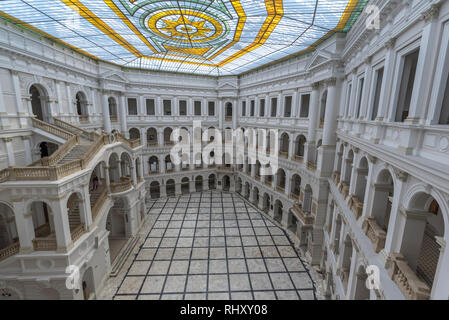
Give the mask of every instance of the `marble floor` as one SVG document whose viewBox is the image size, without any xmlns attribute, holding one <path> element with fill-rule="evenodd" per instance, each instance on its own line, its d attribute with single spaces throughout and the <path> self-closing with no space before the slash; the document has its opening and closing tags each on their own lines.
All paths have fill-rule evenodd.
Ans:
<svg viewBox="0 0 449 320">
<path fill-rule="evenodd" d="M 155 220 L 142 243 L 135 253 L 115 288 L 114 299 L 145 299 L 224 300 L 235 299 L 244 300 L 277 299 L 281 300 L 316 299 L 317 293 L 310 272 L 297 253 L 283 230 L 236 194 L 214 191 L 187 195 L 149 202 L 149 215 L 154 216 Z"/>
</svg>

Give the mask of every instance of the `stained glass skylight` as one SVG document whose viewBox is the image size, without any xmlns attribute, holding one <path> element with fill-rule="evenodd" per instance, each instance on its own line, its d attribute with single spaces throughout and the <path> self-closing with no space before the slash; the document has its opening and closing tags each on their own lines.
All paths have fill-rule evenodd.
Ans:
<svg viewBox="0 0 449 320">
<path fill-rule="evenodd" d="M 127 67 L 155 70 L 214 75 L 225 75 L 238 74 L 296 53 L 311 49 L 318 42 L 336 31 L 347 31 L 366 5 L 367 0 L 186 0 L 171 1 L 164 0 L 4 0 L 0 2 L 0 15 L 9 21 L 57 40 L 95 58 Z"/>
</svg>

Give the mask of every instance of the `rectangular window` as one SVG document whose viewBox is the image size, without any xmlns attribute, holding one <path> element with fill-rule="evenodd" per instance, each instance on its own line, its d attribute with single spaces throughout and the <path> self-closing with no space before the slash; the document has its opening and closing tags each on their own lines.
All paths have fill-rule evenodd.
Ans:
<svg viewBox="0 0 449 320">
<path fill-rule="evenodd" d="M 146 107 L 147 115 L 154 116 L 155 114 L 155 100 L 153 99 L 146 99 Z"/>
<path fill-rule="evenodd" d="M 255 100 L 251 100 L 250 115 L 250 116 L 254 116 L 255 114 Z"/>
<path fill-rule="evenodd" d="M 381 90 L 382 86 L 383 78 L 384 68 L 382 68 L 376 71 L 376 79 L 374 93 L 374 98 L 373 107 L 371 115 L 371 120 L 373 120 L 374 121 L 377 117 L 379 107 Z"/>
<path fill-rule="evenodd" d="M 195 116 L 200 116 L 202 115 L 201 106 L 202 108 L 201 104 L 201 101 L 195 101 L 194 104 L 194 112 Z"/>
<path fill-rule="evenodd" d="M 260 117 L 264 117 L 265 115 L 265 99 L 261 99 L 260 102 Z"/>
<path fill-rule="evenodd" d="M 285 104 L 284 117 L 291 117 L 292 105 L 292 96 L 286 96 L 285 99 Z"/>
<path fill-rule="evenodd" d="M 272 98 L 271 101 L 271 117 L 276 117 L 277 115 L 277 98 Z"/>
<path fill-rule="evenodd" d="M 352 83 L 350 83 L 348 89 L 347 95 L 346 108 L 345 116 L 348 117 L 350 112 L 350 108 L 352 95 Z"/>
<path fill-rule="evenodd" d="M 164 114 L 165 115 L 171 115 L 172 113 L 171 104 L 171 100 L 163 100 Z"/>
<path fill-rule="evenodd" d="M 357 108 L 355 116 L 355 119 L 357 119 L 359 118 L 362 105 L 362 101 L 364 86 L 364 78 L 361 78 L 359 81 L 359 90 L 358 95 Z"/>
<path fill-rule="evenodd" d="M 137 115 L 137 99 L 135 98 L 128 98 L 128 114 L 131 115 Z"/>
<path fill-rule="evenodd" d="M 442 103 L 439 121 L 440 126 L 441 125 L 449 125 L 449 74 L 448 77 L 446 84 L 445 92 Z"/>
<path fill-rule="evenodd" d="M 246 101 L 242 101 L 242 116 L 246 116 Z"/>
<path fill-rule="evenodd" d="M 187 114 L 187 101 L 185 100 L 180 100 L 179 103 L 179 115 L 182 116 L 186 116 Z"/>
<path fill-rule="evenodd" d="M 215 116 L 215 102 L 213 101 L 209 101 L 208 104 L 208 112 L 209 116 Z"/>
<path fill-rule="evenodd" d="M 398 122 L 403 122 L 408 116 L 410 106 L 416 71 L 419 54 L 419 50 L 416 51 L 407 55 L 404 59 L 404 63 L 401 82 L 396 110 L 395 121 Z"/>
<path fill-rule="evenodd" d="M 310 98 L 310 94 L 306 94 L 301 96 L 301 106 L 300 117 L 303 118 L 308 118 L 309 116 Z"/>
</svg>

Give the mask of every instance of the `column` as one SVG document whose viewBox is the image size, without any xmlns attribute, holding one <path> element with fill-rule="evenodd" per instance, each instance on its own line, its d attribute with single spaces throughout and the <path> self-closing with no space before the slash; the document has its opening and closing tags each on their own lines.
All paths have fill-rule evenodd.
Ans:
<svg viewBox="0 0 449 320">
<path fill-rule="evenodd" d="M 187 107 L 187 114 L 188 116 L 192 116 L 194 115 L 193 104 L 193 98 L 191 97 L 188 98 Z"/>
<path fill-rule="evenodd" d="M 161 116 L 163 116 L 163 102 L 161 97 L 159 95 L 156 99 L 156 115 L 160 117 Z"/>
<path fill-rule="evenodd" d="M 383 121 L 387 114 L 390 99 L 390 95 L 392 84 L 395 65 L 394 63 L 395 57 L 395 52 L 394 48 L 396 39 L 393 38 L 385 42 L 385 47 L 387 51 L 385 56 L 384 73 L 381 90 L 379 104 L 378 114 L 376 120 L 379 121 Z"/>
<path fill-rule="evenodd" d="M 218 101 L 218 105 L 219 127 L 220 130 L 223 130 L 224 126 L 224 116 L 223 105 L 223 101 L 221 99 Z"/>
<path fill-rule="evenodd" d="M 22 136 L 22 140 L 24 145 L 25 157 L 26 165 L 28 165 L 32 163 L 33 162 L 32 159 L 31 149 L 30 136 Z"/>
<path fill-rule="evenodd" d="M 0 82 L 0 129 L 1 129 L 5 130 L 10 128 L 9 122 L 7 118 L 8 117 L 8 113 L 6 109 L 6 106 L 4 100 L 2 87 Z"/>
<path fill-rule="evenodd" d="M 62 104 L 62 91 L 61 87 L 62 83 L 58 81 L 56 83 L 56 91 L 58 103 L 58 115 L 64 117 L 65 115 L 63 111 Z"/>
<path fill-rule="evenodd" d="M 297 118 L 299 113 L 298 110 L 298 104 L 299 106 L 298 99 L 298 92 L 295 90 L 292 96 L 292 104 L 291 117 L 293 118 Z"/>
<path fill-rule="evenodd" d="M 111 184 L 110 180 L 110 176 L 109 171 L 110 167 L 108 166 L 104 166 L 104 170 L 106 185 L 108 192 L 109 193 L 111 192 L 110 185 Z"/>
<path fill-rule="evenodd" d="M 439 16 L 439 5 L 432 5 L 429 9 L 421 14 L 426 24 L 422 31 L 420 50 L 416 71 L 416 75 L 407 122 L 412 123 L 423 123 L 426 117 L 431 93 L 432 79 L 434 75 L 434 71 L 431 66 L 435 65 L 435 61 L 437 58 L 437 47 L 440 33 L 438 32 L 439 24 L 438 18 Z"/>
<path fill-rule="evenodd" d="M 280 93 L 278 94 L 277 103 L 277 115 L 276 113 L 277 118 L 283 117 L 284 116 L 283 111 L 283 105 L 284 105 L 283 101 L 283 97 L 282 93 Z"/>
<path fill-rule="evenodd" d="M 128 137 L 127 119 L 126 104 L 126 99 L 124 94 L 123 93 L 120 95 L 119 102 L 119 109 L 120 122 L 121 130 L 122 134 Z"/>
<path fill-rule="evenodd" d="M 133 165 L 131 166 L 130 166 L 132 181 L 133 186 L 136 186 L 137 184 L 137 176 L 136 169 L 135 165 Z M 134 164 L 135 161 L 133 161 L 133 164 Z"/>
<path fill-rule="evenodd" d="M 26 211 L 29 209 L 25 207 L 24 202 L 13 202 L 14 214 L 15 221 L 19 240 L 20 246 L 20 252 L 25 254 L 33 251 L 34 249 L 32 241 L 35 237 L 35 234 L 31 211 Z"/>
<path fill-rule="evenodd" d="M 292 159 L 293 161 L 294 157 L 294 153 L 295 141 L 293 139 L 294 136 L 291 134 L 289 134 L 289 142 L 288 155 L 288 159 Z"/>
<path fill-rule="evenodd" d="M 117 162 L 119 177 L 122 177 L 123 176 L 122 171 L 122 165 L 124 161 L 118 160 Z"/>
<path fill-rule="evenodd" d="M 161 128 L 157 128 L 157 133 L 158 143 L 160 147 L 163 146 L 164 146 L 164 140 L 163 129 Z"/>
<path fill-rule="evenodd" d="M 72 242 L 70 229 L 67 208 L 63 203 L 63 201 L 57 201 L 52 204 L 52 211 L 50 215 L 52 215 L 56 237 L 57 245 L 57 252 L 63 253 L 67 252 Z"/>
<path fill-rule="evenodd" d="M 175 183 L 175 195 L 177 195 L 177 196 L 182 194 L 181 185 L 181 183 Z"/>
<path fill-rule="evenodd" d="M 80 214 L 82 214 L 85 216 L 81 217 L 83 221 L 85 224 L 85 228 L 88 230 L 93 221 L 92 220 L 91 206 L 89 189 L 89 185 L 88 183 L 82 186 L 83 190 L 83 199 L 80 199 L 79 204 L 80 211 Z"/>
<path fill-rule="evenodd" d="M 147 146 L 147 133 L 145 129 L 146 128 L 141 128 L 140 130 L 141 142 L 144 148 L 148 147 Z"/>
<path fill-rule="evenodd" d="M 29 113 L 24 106 L 22 100 L 22 95 L 21 91 L 19 78 L 18 73 L 17 71 L 11 71 L 12 78 L 15 95 L 18 117 L 19 117 L 20 125 L 21 128 L 27 127 L 27 119 L 24 117 L 27 117 Z"/>
<path fill-rule="evenodd" d="M 104 93 L 103 94 L 103 119 L 104 131 L 107 133 L 111 133 L 111 124 L 109 108 L 108 94 L 106 92 Z"/>
<path fill-rule="evenodd" d="M 290 192 L 291 187 L 291 181 L 292 175 L 290 171 L 286 170 L 286 176 L 285 189 L 285 193 L 289 198 L 291 191 Z"/>
<path fill-rule="evenodd" d="M 337 82 L 337 78 L 331 78 L 327 83 L 328 87 L 327 88 L 328 91 L 327 96 L 325 116 L 324 122 L 323 137 L 322 146 L 335 146 L 336 142 L 336 135 L 338 108 L 338 102 L 336 88 Z"/>
<path fill-rule="evenodd" d="M 233 129 L 236 130 L 238 125 L 239 111 L 238 102 L 237 100 L 233 100 Z"/>
<path fill-rule="evenodd" d="M 365 66 L 364 88 L 363 93 L 360 113 L 360 117 L 363 119 L 367 120 L 371 117 L 368 115 L 368 111 L 370 108 L 371 104 L 369 100 L 373 96 L 370 92 L 372 85 L 371 86 L 372 80 L 372 69 L 373 71 L 371 64 L 372 58 L 370 55 L 365 61 L 366 68 Z"/>
<path fill-rule="evenodd" d="M 267 93 L 267 95 L 265 95 L 265 118 L 269 118 L 271 115 L 271 104 L 270 97 Z"/>
<path fill-rule="evenodd" d="M 5 143 L 7 154 L 8 162 L 8 166 L 14 166 L 16 165 L 15 156 L 12 143 L 12 138 L 3 138 L 4 143 Z"/>
<path fill-rule="evenodd" d="M 305 161 L 313 161 L 315 150 L 315 145 L 316 131 L 317 121 L 319 109 L 319 93 L 320 87 L 319 83 L 312 83 L 312 90 L 310 104 L 309 113 L 308 134 L 307 141 L 305 145 Z"/>
<path fill-rule="evenodd" d="M 162 157 L 159 160 L 160 167 L 159 165 L 160 173 L 163 174 L 164 174 L 166 170 L 166 165 L 164 156 L 160 156 Z"/>
<path fill-rule="evenodd" d="M 65 84 L 66 90 L 67 100 L 68 112 L 70 119 L 74 119 L 72 118 L 75 117 L 75 113 L 73 109 L 74 105 L 74 101 L 72 100 L 72 96 L 70 86 L 70 84 L 66 82 Z"/>
</svg>

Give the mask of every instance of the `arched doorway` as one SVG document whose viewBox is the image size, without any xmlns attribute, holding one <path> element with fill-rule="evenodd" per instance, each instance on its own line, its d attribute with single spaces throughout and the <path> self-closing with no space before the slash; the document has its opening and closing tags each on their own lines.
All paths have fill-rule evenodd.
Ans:
<svg viewBox="0 0 449 320">
<path fill-rule="evenodd" d="M 18 243 L 18 235 L 13 210 L 9 206 L 5 204 L 0 202 L 0 250 L 7 248 L 16 243 Z M 1 256 L 0 259 L 1 261 Z"/>
<path fill-rule="evenodd" d="M 95 293 L 95 287 L 93 271 L 92 267 L 89 267 L 84 273 L 82 279 L 82 284 L 83 296 L 84 300 L 89 300 Z"/>
<path fill-rule="evenodd" d="M 252 203 L 257 207 L 258 207 L 259 201 L 259 190 L 256 186 L 253 190 L 253 196 Z"/>
<path fill-rule="evenodd" d="M 44 141 L 39 144 L 41 159 L 46 157 L 50 157 L 59 147 L 57 144 L 50 142 L 48 142 Z"/>
<path fill-rule="evenodd" d="M 153 181 L 150 185 L 150 193 L 151 199 L 156 199 L 160 198 L 160 185 L 158 181 Z"/>
<path fill-rule="evenodd" d="M 270 197 L 268 194 L 269 193 L 264 193 L 263 198 L 263 211 L 266 213 L 268 213 L 271 208 Z"/>
<path fill-rule="evenodd" d="M 176 195 L 175 186 L 175 180 L 171 179 L 166 182 L 166 192 L 167 196 L 172 197 Z"/>
<path fill-rule="evenodd" d="M 300 194 L 301 178 L 298 174 L 294 174 L 291 181 L 291 198 L 296 199 L 294 200 L 299 200 Z"/>
<path fill-rule="evenodd" d="M 156 129 L 155 128 L 151 128 L 147 130 L 147 145 L 150 146 L 157 146 L 158 144 L 158 134 Z"/>
<path fill-rule="evenodd" d="M 86 95 L 82 92 L 81 91 L 76 94 L 76 103 L 77 113 L 79 117 L 80 122 L 86 122 L 88 121 L 88 117 L 87 100 Z"/>
<path fill-rule="evenodd" d="M 304 135 L 299 135 L 301 136 L 298 136 L 295 142 L 295 159 L 298 160 L 303 160 L 304 156 L 305 148 L 306 141 L 307 141 Z"/>
<path fill-rule="evenodd" d="M 44 88 L 39 85 L 32 85 L 29 90 L 29 93 L 31 97 L 32 112 L 36 117 L 39 120 L 47 122 L 50 122 L 51 115 L 48 109 L 48 96 Z"/>
<path fill-rule="evenodd" d="M 283 209 L 283 205 L 281 201 L 280 200 L 276 200 L 274 206 L 274 220 L 281 224 L 282 221 Z"/>
<path fill-rule="evenodd" d="M 230 189 L 230 180 L 229 176 L 225 175 L 223 178 L 223 191 L 229 191 Z"/>
<path fill-rule="evenodd" d="M 203 177 L 201 176 L 197 176 L 195 180 L 195 188 L 196 192 L 202 192 L 203 190 Z"/>
<path fill-rule="evenodd" d="M 149 161 L 149 174 L 155 174 L 159 172 L 160 171 L 159 166 L 159 160 L 156 156 L 152 156 L 151 158 L 150 156 L 148 163 Z"/>
<path fill-rule="evenodd" d="M 213 174 L 212 173 L 209 177 L 209 189 L 211 190 L 215 190 L 216 188 L 216 176 Z"/>
<path fill-rule="evenodd" d="M 110 258 L 111 264 L 113 264 L 119 253 L 127 241 L 126 223 L 128 210 L 127 207 L 127 202 L 125 198 L 120 198 L 116 200 L 115 199 L 113 207 L 110 210 L 106 222 L 106 230 L 109 231 L 108 239 L 109 241 L 109 248 Z"/>
<path fill-rule="evenodd" d="M 189 194 L 190 190 L 190 183 L 189 178 L 185 177 L 184 177 L 181 182 L 181 190 L 182 194 Z"/>
</svg>

